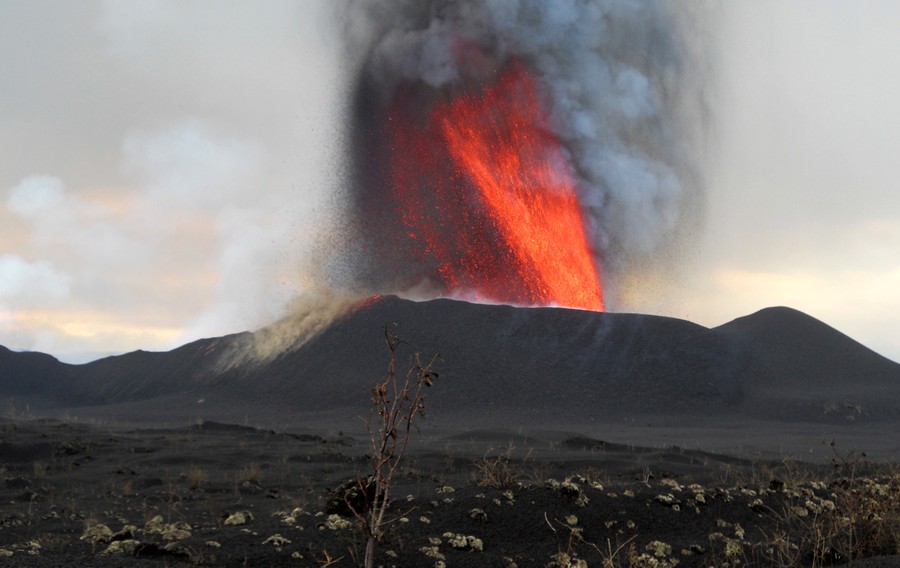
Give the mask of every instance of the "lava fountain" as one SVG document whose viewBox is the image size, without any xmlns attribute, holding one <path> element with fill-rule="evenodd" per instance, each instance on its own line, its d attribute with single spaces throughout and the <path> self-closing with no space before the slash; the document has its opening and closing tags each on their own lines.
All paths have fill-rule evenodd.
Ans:
<svg viewBox="0 0 900 568">
<path fill-rule="evenodd" d="M 398 293 L 419 297 L 450 296 L 469 300 L 527 305 L 557 305 L 589 310 L 622 309 L 652 293 L 654 299 L 684 264 L 683 246 L 700 233 L 704 185 L 699 165 L 706 115 L 702 57 L 708 50 L 699 11 L 680 3 L 512 1 L 508 2 L 340 0 L 338 14 L 354 74 L 348 113 L 346 209 L 344 245 L 327 274 L 333 281 L 360 293 Z"/>
<path fill-rule="evenodd" d="M 524 66 L 515 62 L 496 75 L 498 79 L 477 89 L 446 96 L 430 104 L 425 112 L 409 111 L 422 106 L 414 89 L 399 89 L 389 105 L 380 138 L 387 141 L 382 168 L 385 190 L 379 199 L 388 199 L 394 222 L 403 228 L 389 246 L 410 253 L 448 295 L 468 297 L 478 300 L 527 305 L 554 305 L 596 311 L 604 310 L 601 280 L 588 239 L 572 173 L 559 141 L 548 126 L 535 85 Z"/>
</svg>

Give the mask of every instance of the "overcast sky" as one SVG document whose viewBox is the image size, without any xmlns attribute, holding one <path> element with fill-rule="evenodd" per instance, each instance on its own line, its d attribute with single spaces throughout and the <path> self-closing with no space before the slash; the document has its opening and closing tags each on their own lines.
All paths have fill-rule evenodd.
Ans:
<svg viewBox="0 0 900 568">
<path fill-rule="evenodd" d="M 316 285 L 311 267 L 333 228 L 342 169 L 340 117 L 350 66 L 340 58 L 325 2 L 40 1 L 0 2 L 0 345 L 48 352 L 70 362 L 133 349 L 167 349 L 193 339 L 260 327 L 278 317 L 294 296 Z M 770 305 L 788 305 L 807 312 L 895 360 L 900 360 L 900 33 L 900 4 L 893 2 L 747 2 L 714 7 L 709 21 L 717 39 L 708 56 L 711 117 L 703 170 L 708 182 L 706 219 L 700 241 L 684 251 L 683 277 L 664 284 L 635 284 L 627 309 L 687 318 L 712 327 Z"/>
<path fill-rule="evenodd" d="M 683 293 L 685 315 L 709 325 L 770 305 L 786 305 L 803 310 L 895 360 L 900 360 L 900 125 L 900 4 L 893 2 L 808 1 L 804 2 L 729 2 L 721 17 L 720 49 L 711 62 L 719 84 L 712 97 L 714 123 L 708 164 L 710 204 L 700 264 Z"/>
</svg>

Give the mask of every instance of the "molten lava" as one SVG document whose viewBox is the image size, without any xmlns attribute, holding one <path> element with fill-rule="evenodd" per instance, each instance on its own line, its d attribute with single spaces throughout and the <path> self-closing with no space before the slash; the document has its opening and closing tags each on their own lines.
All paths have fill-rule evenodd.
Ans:
<svg viewBox="0 0 900 568">
<path fill-rule="evenodd" d="M 561 151 L 559 140 L 544 126 L 545 119 L 532 81 L 521 65 L 515 65 L 501 75 L 498 81 L 475 95 L 465 94 L 434 107 L 421 125 L 400 110 L 408 105 L 402 96 L 396 99 L 389 121 L 391 191 L 399 206 L 398 214 L 419 255 L 431 262 L 450 293 L 473 293 L 477 299 L 532 305 L 556 305 L 598 311 L 604 310 L 601 284 L 584 229 L 583 220 L 569 166 Z"/>
</svg>

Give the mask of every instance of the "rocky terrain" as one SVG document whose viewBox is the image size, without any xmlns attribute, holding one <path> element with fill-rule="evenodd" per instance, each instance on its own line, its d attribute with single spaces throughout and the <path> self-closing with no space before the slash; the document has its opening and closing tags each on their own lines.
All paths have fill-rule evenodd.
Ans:
<svg viewBox="0 0 900 568">
<path fill-rule="evenodd" d="M 834 449 L 834 464 L 806 464 L 788 457 L 778 460 L 739 458 L 681 449 L 626 446 L 575 436 L 555 441 L 494 430 L 415 442 L 395 483 L 387 534 L 376 550 L 378 566 L 775 566 L 839 565 L 849 559 L 900 554 L 900 471 L 894 465 L 869 463 L 862 456 Z M 357 566 L 365 544 L 356 519 L 336 497 L 341 484 L 367 472 L 366 442 L 340 433 L 326 435 L 300 434 L 213 423 L 168 429 L 125 429 L 43 420 L 2 422 L 0 485 L 0 555 L 4 566 Z M 898 565 L 883 557 L 879 565 Z"/>
</svg>

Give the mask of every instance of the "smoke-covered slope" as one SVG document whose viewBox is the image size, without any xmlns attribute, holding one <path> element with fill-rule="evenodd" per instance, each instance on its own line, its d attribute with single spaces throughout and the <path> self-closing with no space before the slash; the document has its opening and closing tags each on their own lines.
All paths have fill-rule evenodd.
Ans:
<svg viewBox="0 0 900 568">
<path fill-rule="evenodd" d="M 226 401 L 237 409 L 247 404 L 262 404 L 299 414 L 364 413 L 369 389 L 388 366 L 382 327 L 390 323 L 406 341 L 399 351 L 399 362 L 405 364 L 416 350 L 425 358 L 441 353 L 439 385 L 429 391 L 431 407 L 441 415 L 473 423 L 503 423 L 511 417 L 548 424 L 588 423 L 621 417 L 678 415 L 702 421 L 704 416 L 738 415 L 804 421 L 891 420 L 900 419 L 900 367 L 813 318 L 785 308 L 769 309 L 711 330 L 679 319 L 645 315 L 584 312 L 574 310 L 483 305 L 447 300 L 416 302 L 387 297 L 345 315 L 301 347 L 270 360 L 233 366 L 223 372 L 218 355 L 233 353 L 249 336 L 236 336 L 198 341 L 166 353 L 137 352 L 74 367 L 40 354 L 0 351 L 0 396 L 15 396 L 60 407 L 129 402 L 182 393 L 209 400 Z"/>
</svg>

